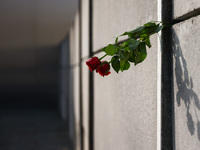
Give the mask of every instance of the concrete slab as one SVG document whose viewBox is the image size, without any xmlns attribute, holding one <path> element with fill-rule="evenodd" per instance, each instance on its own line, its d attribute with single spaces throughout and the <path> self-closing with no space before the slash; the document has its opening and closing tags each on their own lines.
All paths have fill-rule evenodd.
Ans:
<svg viewBox="0 0 200 150">
<path fill-rule="evenodd" d="M 70 35 L 69 34 L 70 42 L 70 60 L 72 65 L 77 65 L 79 62 L 79 52 L 80 54 L 79 50 L 80 52 L 79 45 L 79 16 L 78 11 L 75 16 L 74 23 L 74 24 L 71 28 L 69 33 Z"/>
<path fill-rule="evenodd" d="M 175 0 L 173 1 L 173 5 L 174 13 L 173 18 L 176 19 L 182 16 L 198 9 L 200 9 L 200 1 L 198 0 Z"/>
<path fill-rule="evenodd" d="M 199 98 L 200 94 L 200 81 L 199 77 L 200 71 L 199 67 L 200 65 L 200 53 L 199 48 L 200 50 L 199 36 L 200 32 L 199 28 L 200 24 L 200 16 L 193 18 L 176 25 L 174 25 L 173 30 L 173 65 L 174 73 L 173 71 L 174 81 L 174 92 L 175 126 L 175 145 L 177 150 L 190 150 L 199 149 L 200 145 L 200 102 Z"/>
<path fill-rule="evenodd" d="M 80 133 L 80 108 L 79 110 L 80 106 L 80 92 L 79 88 L 80 86 L 79 82 L 80 84 L 79 75 L 80 75 L 79 72 L 79 66 L 77 66 L 73 68 L 73 86 L 72 84 L 73 89 L 73 93 L 74 107 L 75 124 L 76 132 L 76 143 L 75 141 L 76 150 L 80 150 L 80 136 L 81 138 Z"/>
<path fill-rule="evenodd" d="M 147 58 L 143 63 L 136 66 L 132 65 L 129 70 L 118 74 L 111 70 L 111 75 L 103 77 L 96 73 L 95 74 L 94 79 L 95 87 L 94 85 L 95 107 L 94 105 L 95 113 L 95 145 L 95 150 L 109 149 L 112 150 L 128 150 L 132 149 L 137 150 L 147 149 L 151 150 L 156 149 L 156 145 L 157 122 L 157 67 L 157 45 L 156 41 L 157 37 L 155 35 L 152 39 L 152 48 L 148 50 L 148 54 Z M 103 52 L 98 55 L 103 57 Z"/>
<path fill-rule="evenodd" d="M 89 0 L 82 0 L 82 58 L 89 56 Z"/>
<path fill-rule="evenodd" d="M 93 51 L 95 51 L 111 43 L 115 43 L 115 37 L 127 31 L 134 29 L 139 26 L 149 21 L 152 21 L 157 20 L 157 1 L 155 0 L 147 0 L 143 1 L 131 0 L 120 1 L 122 0 L 104 0 L 98 1 L 100 0 L 94 0 L 93 3 Z"/>
<path fill-rule="evenodd" d="M 85 63 L 85 61 L 83 61 L 82 64 L 82 96 L 83 112 L 83 127 L 84 133 L 83 131 L 84 141 L 84 150 L 89 150 L 89 70 Z"/>
</svg>

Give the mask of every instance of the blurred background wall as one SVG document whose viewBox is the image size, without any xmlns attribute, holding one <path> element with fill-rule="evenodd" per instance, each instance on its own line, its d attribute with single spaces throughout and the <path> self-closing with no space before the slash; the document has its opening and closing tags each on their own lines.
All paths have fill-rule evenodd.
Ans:
<svg viewBox="0 0 200 150">
<path fill-rule="evenodd" d="M 199 81 L 199 66 L 200 62 L 199 43 L 199 36 L 200 2 L 196 0 L 188 1 L 173 0 L 175 1 L 153 0 L 140 1 L 136 0 L 84 0 L 74 1 L 70 0 L 48 1 L 44 0 L 40 1 L 24 0 L 13 2 L 2 0 L 0 4 L 0 76 L 1 107 L 9 106 L 18 107 L 28 107 L 41 106 L 56 107 L 59 111 L 61 118 L 67 122 L 70 145 L 72 149 L 81 150 L 147 150 L 156 150 L 197 150 L 200 146 L 200 104 L 198 95 L 200 94 Z M 128 71 L 117 74 L 112 69 L 109 76 L 103 77 L 95 73 L 91 73 L 85 63 L 87 59 L 94 55 L 99 57 L 103 56 L 101 49 L 114 41 L 116 36 L 122 33 L 133 29 L 147 22 L 159 20 L 174 23 L 173 27 L 165 28 L 160 35 L 153 35 L 151 39 L 152 47 L 148 51 L 147 59 L 142 63 L 136 66 L 132 65 Z"/>
</svg>

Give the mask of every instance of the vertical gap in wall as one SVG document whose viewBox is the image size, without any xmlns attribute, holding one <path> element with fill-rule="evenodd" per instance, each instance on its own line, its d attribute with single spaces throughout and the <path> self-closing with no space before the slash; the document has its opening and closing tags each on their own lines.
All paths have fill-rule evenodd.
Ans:
<svg viewBox="0 0 200 150">
<path fill-rule="evenodd" d="M 162 46 L 161 44 L 162 49 L 161 58 L 161 149 L 164 150 L 173 150 L 173 138 L 174 140 L 173 133 L 173 107 L 172 90 L 173 66 L 172 47 L 171 40 L 172 36 L 171 27 L 169 27 L 162 30 L 162 36 L 161 34 L 162 42 Z M 163 22 L 171 22 L 172 20 L 172 0 L 162 0 L 161 9 L 162 11 L 161 18 Z"/>
<path fill-rule="evenodd" d="M 80 149 L 83 150 L 83 142 L 84 144 L 83 139 L 84 141 L 83 136 L 83 111 L 82 96 L 82 8 L 81 10 L 82 4 L 82 0 L 79 0 L 79 90 L 80 94 L 79 97 L 80 95 L 79 99 L 80 103 L 79 101 L 80 106 L 79 104 L 80 115 L 79 113 L 80 117 Z"/>
<path fill-rule="evenodd" d="M 157 53 L 157 150 L 161 150 L 161 59 L 162 49 L 161 32 L 158 33 L 157 44 L 157 50 L 158 48 Z M 157 0 L 157 20 L 160 21 L 162 20 L 161 13 L 162 15 L 162 0 Z"/>
<path fill-rule="evenodd" d="M 94 77 L 93 72 L 90 72 L 89 75 L 89 150 L 94 150 Z M 93 0 L 89 0 L 89 56 L 91 57 L 93 54 Z"/>
</svg>

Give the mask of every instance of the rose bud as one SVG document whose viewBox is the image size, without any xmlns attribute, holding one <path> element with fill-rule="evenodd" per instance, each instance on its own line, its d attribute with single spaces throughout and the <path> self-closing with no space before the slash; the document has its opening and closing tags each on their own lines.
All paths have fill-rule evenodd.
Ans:
<svg viewBox="0 0 200 150">
<path fill-rule="evenodd" d="M 97 58 L 99 57 L 94 57 L 90 58 L 90 59 L 86 61 L 86 63 L 90 70 L 93 71 L 98 68 L 98 67 L 101 63 L 99 59 Z"/>
<path fill-rule="evenodd" d="M 97 68 L 96 72 L 100 74 L 102 76 L 106 76 L 110 74 L 112 72 L 108 71 L 110 70 L 110 66 L 108 62 L 104 61 L 103 61 L 99 67 Z"/>
</svg>

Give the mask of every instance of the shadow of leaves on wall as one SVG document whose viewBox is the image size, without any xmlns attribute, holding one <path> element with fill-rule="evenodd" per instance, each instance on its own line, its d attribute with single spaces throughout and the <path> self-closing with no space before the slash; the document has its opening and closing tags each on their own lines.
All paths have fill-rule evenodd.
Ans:
<svg viewBox="0 0 200 150">
<path fill-rule="evenodd" d="M 195 133 L 195 128 L 197 133 L 197 135 L 200 142 L 200 123 L 197 114 L 197 110 L 199 110 L 200 112 L 200 105 L 198 96 L 193 89 L 193 81 L 191 76 L 189 75 L 187 67 L 187 63 L 183 55 L 180 45 L 179 39 L 174 30 L 172 31 L 173 35 L 172 37 L 173 47 L 173 53 L 175 69 L 175 74 L 176 82 L 178 90 L 177 93 L 175 93 L 177 104 L 179 107 L 183 101 L 186 108 L 187 126 L 189 131 L 191 135 L 194 135 Z M 191 114 L 191 109 L 194 109 L 195 115 L 195 116 Z M 197 123 L 195 126 L 194 119 L 198 120 L 197 121 Z"/>
</svg>

